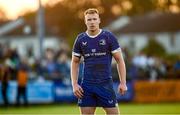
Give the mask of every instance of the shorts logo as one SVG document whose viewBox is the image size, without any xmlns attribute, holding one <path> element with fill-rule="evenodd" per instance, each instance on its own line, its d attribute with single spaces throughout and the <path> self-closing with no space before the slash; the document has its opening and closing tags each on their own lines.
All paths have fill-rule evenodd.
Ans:
<svg viewBox="0 0 180 115">
<path fill-rule="evenodd" d="M 106 45 L 106 41 L 103 39 L 102 39 L 99 41 L 99 45 Z"/>
<path fill-rule="evenodd" d="M 87 42 L 82 42 L 82 45 L 85 46 L 87 45 Z"/>
<path fill-rule="evenodd" d="M 108 100 L 108 103 L 111 104 L 113 103 L 113 100 Z"/>
<path fill-rule="evenodd" d="M 78 99 L 78 102 L 79 104 L 82 103 L 82 99 Z"/>
</svg>

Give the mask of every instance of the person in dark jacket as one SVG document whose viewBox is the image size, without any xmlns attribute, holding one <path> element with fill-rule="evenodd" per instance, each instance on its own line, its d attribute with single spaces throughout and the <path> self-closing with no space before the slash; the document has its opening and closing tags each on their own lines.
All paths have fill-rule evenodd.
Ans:
<svg viewBox="0 0 180 115">
<path fill-rule="evenodd" d="M 8 106 L 9 104 L 8 97 L 8 92 L 7 94 L 8 90 L 9 75 L 9 68 L 5 65 L 1 65 L 0 69 L 1 77 L 1 81 L 2 85 L 1 89 L 3 101 L 4 102 L 4 106 Z"/>
</svg>

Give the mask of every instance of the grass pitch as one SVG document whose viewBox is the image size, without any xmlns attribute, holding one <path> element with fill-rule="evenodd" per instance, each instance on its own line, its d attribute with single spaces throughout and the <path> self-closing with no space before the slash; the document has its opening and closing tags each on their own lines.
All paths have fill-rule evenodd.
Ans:
<svg viewBox="0 0 180 115">
<path fill-rule="evenodd" d="M 76 114 L 80 114 L 79 111 L 79 109 L 76 104 L 55 104 L 51 105 L 30 105 L 27 107 L 16 107 L 12 106 L 12 107 L 5 108 L 1 106 L 0 109 L 0 114 L 64 114 L 71 114 L 75 115 Z M 165 103 L 149 104 L 145 104 L 127 103 L 120 103 L 119 106 L 121 113 L 121 115 L 134 114 L 155 114 L 180 114 L 180 103 Z M 97 108 L 96 113 L 96 115 L 105 114 L 102 108 Z"/>
</svg>

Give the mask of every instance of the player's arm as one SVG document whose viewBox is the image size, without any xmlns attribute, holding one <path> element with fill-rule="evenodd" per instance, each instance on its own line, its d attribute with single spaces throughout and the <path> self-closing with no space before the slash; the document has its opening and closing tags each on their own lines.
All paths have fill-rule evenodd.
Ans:
<svg viewBox="0 0 180 115">
<path fill-rule="evenodd" d="M 78 76 L 79 70 L 80 58 L 76 56 L 72 55 L 71 68 L 71 78 L 73 90 L 74 95 L 78 98 L 82 98 L 83 94 L 83 90 L 78 84 Z"/>
<path fill-rule="evenodd" d="M 118 88 L 119 91 L 123 96 L 127 90 L 126 81 L 126 69 L 124 60 L 122 54 L 121 50 L 120 50 L 117 52 L 113 53 L 113 56 L 117 63 L 117 67 L 120 83 L 120 84 Z"/>
<path fill-rule="evenodd" d="M 79 70 L 80 58 L 73 55 L 72 57 L 71 66 L 71 75 L 72 85 L 75 84 L 79 83 L 78 82 L 78 76 Z"/>
</svg>

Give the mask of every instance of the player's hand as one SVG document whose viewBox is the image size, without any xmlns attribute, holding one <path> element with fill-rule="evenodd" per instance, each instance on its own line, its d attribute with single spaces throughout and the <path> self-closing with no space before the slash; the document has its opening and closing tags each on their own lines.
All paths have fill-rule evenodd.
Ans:
<svg viewBox="0 0 180 115">
<path fill-rule="evenodd" d="M 118 87 L 118 91 L 121 95 L 125 95 L 126 91 L 127 93 L 127 88 L 126 83 L 120 83 Z"/>
<path fill-rule="evenodd" d="M 74 95 L 78 98 L 82 98 L 83 96 L 83 92 L 84 92 L 81 86 L 77 84 L 74 84 L 73 87 L 73 91 Z"/>
</svg>

